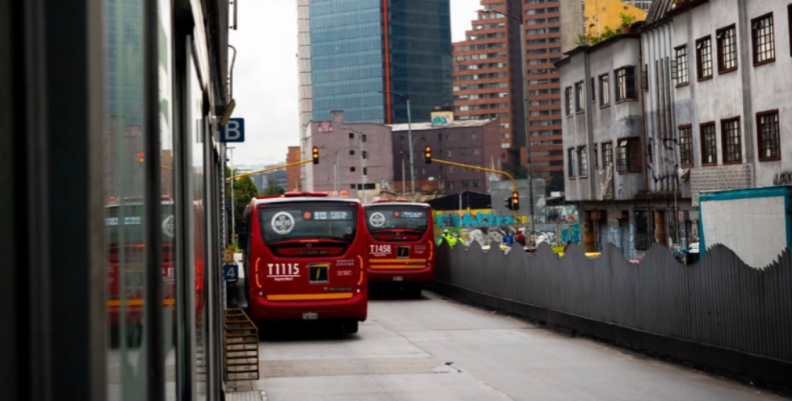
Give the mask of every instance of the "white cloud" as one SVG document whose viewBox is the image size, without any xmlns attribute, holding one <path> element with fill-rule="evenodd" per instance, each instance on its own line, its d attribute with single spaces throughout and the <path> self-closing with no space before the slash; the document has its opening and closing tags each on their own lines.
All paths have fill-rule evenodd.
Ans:
<svg viewBox="0 0 792 401">
<path fill-rule="evenodd" d="M 246 130 L 246 143 L 234 144 L 234 164 L 269 164 L 284 161 L 288 146 L 295 146 L 299 144 L 297 46 L 297 9 L 295 0 L 249 0 L 240 2 L 238 17 L 239 30 L 230 32 L 230 44 L 236 47 L 238 53 L 234 70 L 234 97 L 238 103 L 233 116 L 245 118 Z M 470 21 L 476 17 L 475 11 L 480 8 L 480 0 L 451 0 L 452 41 L 464 40 L 464 32 L 470 29 Z"/>
</svg>

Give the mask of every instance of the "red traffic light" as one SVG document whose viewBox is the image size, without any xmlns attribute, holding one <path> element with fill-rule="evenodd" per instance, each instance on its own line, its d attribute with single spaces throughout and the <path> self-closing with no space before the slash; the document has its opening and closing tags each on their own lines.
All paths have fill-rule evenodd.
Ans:
<svg viewBox="0 0 792 401">
<path fill-rule="evenodd" d="M 318 147 L 314 146 L 312 149 L 312 158 L 313 164 L 319 164 L 319 151 Z"/>
<path fill-rule="evenodd" d="M 432 150 L 431 146 L 426 146 L 425 149 L 425 160 L 426 164 L 431 164 L 432 162 Z"/>
</svg>

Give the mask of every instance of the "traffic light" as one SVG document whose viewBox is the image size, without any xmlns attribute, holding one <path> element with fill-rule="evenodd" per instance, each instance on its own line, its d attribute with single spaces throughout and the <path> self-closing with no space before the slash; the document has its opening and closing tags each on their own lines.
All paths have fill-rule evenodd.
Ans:
<svg viewBox="0 0 792 401">
<path fill-rule="evenodd" d="M 314 146 L 312 149 L 312 159 L 314 165 L 319 164 L 319 151 L 318 147 Z"/>
<path fill-rule="evenodd" d="M 143 152 L 139 152 L 138 155 L 138 159 L 140 163 L 144 163 L 145 161 L 145 153 Z"/>
<path fill-rule="evenodd" d="M 426 164 L 431 164 L 432 162 L 432 150 L 431 146 L 426 146 L 425 149 L 425 160 Z"/>
<path fill-rule="evenodd" d="M 515 211 L 519 210 L 519 195 L 516 191 L 512 193 L 511 200 L 511 207 L 510 209 Z"/>
</svg>

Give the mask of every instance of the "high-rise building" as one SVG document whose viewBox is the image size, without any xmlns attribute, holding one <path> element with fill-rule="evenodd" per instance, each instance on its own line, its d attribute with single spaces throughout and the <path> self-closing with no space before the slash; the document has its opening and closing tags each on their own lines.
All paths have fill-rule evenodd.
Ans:
<svg viewBox="0 0 792 401">
<path fill-rule="evenodd" d="M 455 109 L 458 119 L 499 118 L 501 125 L 502 160 L 511 164 L 527 165 L 526 129 L 530 139 L 530 166 L 532 177 L 549 180 L 548 190 L 561 190 L 563 185 L 563 157 L 560 79 L 555 63 L 562 58 L 563 53 L 578 46 L 579 37 L 586 33 L 587 23 L 599 20 L 598 30 L 617 29 L 623 14 L 635 17 L 639 21 L 644 19 L 646 13 L 641 10 L 652 0 L 565 0 L 481 0 L 482 9 L 464 41 L 454 43 L 454 93 Z M 526 80 L 522 81 L 522 65 L 519 32 L 521 19 L 524 19 Z M 526 128 L 523 97 L 523 85 L 527 85 L 528 111 L 528 124 Z"/>
<path fill-rule="evenodd" d="M 300 182 L 300 166 L 294 166 L 286 168 L 287 183 L 285 189 L 288 191 L 299 191 L 301 187 Z M 289 146 L 286 158 L 286 163 L 289 164 L 299 162 L 301 158 L 300 146 Z"/>
<path fill-rule="evenodd" d="M 500 162 L 513 165 L 517 163 L 517 149 L 524 144 L 525 125 L 522 90 L 522 74 L 519 60 L 520 46 L 519 23 L 506 15 L 520 16 L 522 8 L 520 0 L 499 1 L 491 0 L 482 0 L 482 9 L 477 20 L 472 21 L 472 29 L 466 32 L 466 40 L 454 43 L 454 100 L 456 120 L 476 120 L 495 119 L 499 121 Z"/>
<path fill-rule="evenodd" d="M 452 105 L 451 66 L 450 0 L 298 0 L 301 129 L 310 122 L 325 120 L 332 110 L 343 110 L 347 123 L 395 123 L 408 122 L 406 98 L 395 93 L 409 96 L 413 121 L 428 121 L 434 106 Z"/>
</svg>

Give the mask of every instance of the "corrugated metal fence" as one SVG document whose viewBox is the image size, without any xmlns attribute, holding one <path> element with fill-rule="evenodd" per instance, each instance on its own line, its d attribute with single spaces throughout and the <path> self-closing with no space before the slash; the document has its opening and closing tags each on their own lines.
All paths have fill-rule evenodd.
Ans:
<svg viewBox="0 0 792 401">
<path fill-rule="evenodd" d="M 460 246 L 453 249 L 443 245 L 438 248 L 436 280 L 440 283 L 490 297 L 559 312 L 641 332 L 735 351 L 787 363 L 792 362 L 792 259 L 788 251 L 780 255 L 777 262 L 763 269 L 755 269 L 745 264 L 728 248 L 717 246 L 707 251 L 706 257 L 696 265 L 686 266 L 678 263 L 666 249 L 658 246 L 651 249 L 639 264 L 630 264 L 612 244 L 597 258 L 587 259 L 580 248 L 572 247 L 564 257 L 560 258 L 544 245 L 533 256 L 517 251 L 506 254 L 496 251 L 484 252 L 476 243 L 469 248 Z"/>
</svg>

